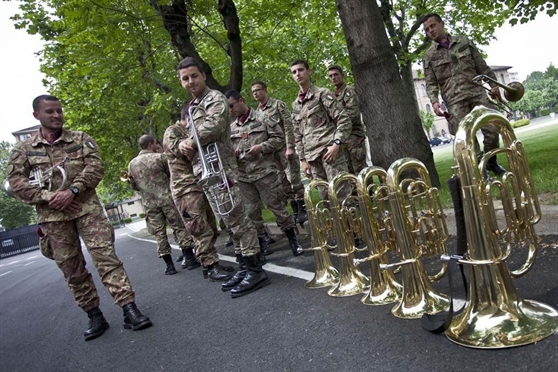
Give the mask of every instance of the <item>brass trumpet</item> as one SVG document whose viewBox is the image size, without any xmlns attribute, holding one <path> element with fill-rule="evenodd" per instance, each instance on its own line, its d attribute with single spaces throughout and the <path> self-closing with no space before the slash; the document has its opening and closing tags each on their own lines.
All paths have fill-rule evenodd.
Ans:
<svg viewBox="0 0 558 372">
<path fill-rule="evenodd" d="M 511 102 L 515 102 L 520 101 L 524 94 L 524 87 L 521 83 L 517 82 L 512 82 L 508 85 L 505 85 L 490 77 L 486 75 L 476 75 L 472 80 L 472 82 L 483 87 L 489 92 L 489 96 L 492 102 L 502 110 L 506 112 L 511 116 L 514 110 L 505 102 L 491 95 L 491 90 L 486 87 L 485 84 L 493 83 L 504 89 L 504 96 L 507 101 Z"/>
<path fill-rule="evenodd" d="M 516 138 L 508 120 L 496 111 L 481 106 L 475 108 L 460 124 L 454 143 L 454 157 L 461 183 L 468 246 L 466 256 L 457 262 L 468 265 L 469 275 L 469 297 L 463 312 L 453 319 L 445 335 L 452 341 L 463 346 L 478 348 L 500 348 L 518 346 L 536 342 L 558 331 L 558 312 L 549 305 L 535 301 L 522 299 L 512 283 L 512 278 L 525 274 L 533 265 L 537 249 L 537 242 L 533 226 L 540 219 L 540 209 L 522 144 Z M 502 137 L 503 147 L 486 153 L 478 165 L 474 148 L 475 136 L 479 129 L 488 123 L 496 127 Z M 482 173 L 487 159 L 501 152 L 507 156 L 510 170 L 503 175 L 502 180 L 485 181 Z M 506 261 L 513 243 L 528 245 L 528 257 L 524 265 L 516 272 L 509 272 Z M 506 226 L 501 230 L 497 223 L 491 194 L 494 188 L 499 190 L 506 219 Z"/>
<path fill-rule="evenodd" d="M 308 215 L 308 222 L 311 235 L 311 248 L 306 249 L 314 252 L 315 264 L 316 267 L 313 279 L 304 284 L 306 288 L 321 288 L 336 285 L 339 281 L 339 273 L 332 264 L 328 252 L 328 235 L 328 227 L 332 227 L 331 215 L 328 210 L 324 205 L 324 199 L 315 204 L 312 199 L 312 193 L 316 188 L 321 187 L 327 188 L 328 184 L 325 180 L 314 179 L 305 187 L 304 197 Z"/>
<path fill-rule="evenodd" d="M 119 176 L 120 181 L 124 182 L 128 182 L 130 183 L 134 182 L 134 180 L 132 176 L 126 171 L 122 171 Z"/>
</svg>

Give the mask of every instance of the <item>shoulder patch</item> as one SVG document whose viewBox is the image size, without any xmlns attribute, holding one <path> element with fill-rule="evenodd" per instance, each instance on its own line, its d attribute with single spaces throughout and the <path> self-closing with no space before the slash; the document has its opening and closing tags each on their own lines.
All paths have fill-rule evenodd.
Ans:
<svg viewBox="0 0 558 372">
<path fill-rule="evenodd" d="M 19 151 L 15 151 L 15 150 L 11 152 L 10 156 L 9 161 L 12 161 L 18 158 L 21 154 Z"/>
<path fill-rule="evenodd" d="M 46 151 L 27 151 L 26 154 L 28 156 L 47 156 L 47 155 Z"/>
<path fill-rule="evenodd" d="M 94 143 L 91 141 L 87 141 L 86 140 L 85 145 L 91 149 L 95 149 L 96 148 Z"/>
<path fill-rule="evenodd" d="M 205 101 L 209 102 L 213 100 L 213 95 L 209 94 L 205 97 L 204 101 Z"/>
<path fill-rule="evenodd" d="M 334 99 L 333 95 L 330 93 L 326 93 L 328 94 L 325 94 L 324 98 L 330 101 L 333 101 Z"/>
</svg>

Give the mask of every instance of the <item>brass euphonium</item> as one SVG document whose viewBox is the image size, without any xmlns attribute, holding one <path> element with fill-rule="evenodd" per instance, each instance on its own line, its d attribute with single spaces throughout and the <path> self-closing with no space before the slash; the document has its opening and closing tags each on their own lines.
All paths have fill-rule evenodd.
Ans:
<svg viewBox="0 0 558 372">
<path fill-rule="evenodd" d="M 319 187 L 328 188 L 328 182 L 317 179 L 312 181 L 306 186 L 304 195 L 306 208 L 308 215 L 308 221 L 311 237 L 311 248 L 304 249 L 314 251 L 315 265 L 316 267 L 313 279 L 304 284 L 306 288 L 320 288 L 332 286 L 337 284 L 339 280 L 339 274 L 332 264 L 328 252 L 328 235 L 332 235 L 328 232 L 328 228 L 333 229 L 331 216 L 325 204 L 326 200 L 321 200 L 315 204 L 312 199 L 312 192 Z"/>
<path fill-rule="evenodd" d="M 355 187 L 356 180 L 356 176 L 346 173 L 342 173 L 333 178 L 329 184 L 328 199 L 329 197 L 329 207 L 334 224 L 335 234 L 337 245 L 337 251 L 331 253 L 339 258 L 339 282 L 327 292 L 331 296 L 338 297 L 349 296 L 359 294 L 368 290 L 370 285 L 370 281 L 358 268 L 355 264 L 354 258 L 355 246 L 354 222 L 353 207 L 350 202 L 352 197 L 348 196 L 344 200 L 340 200 L 339 191 L 344 189 L 348 183 Z"/>
<path fill-rule="evenodd" d="M 467 255 L 457 262 L 468 265 L 469 272 L 469 297 L 463 312 L 454 318 L 445 335 L 452 341 L 463 346 L 478 348 L 500 348 L 518 346 L 536 342 L 558 331 L 558 312 L 552 307 L 540 302 L 522 299 L 512 283 L 512 278 L 526 273 L 533 265 L 537 248 L 537 240 L 532 226 L 540 219 L 540 209 L 522 144 L 516 138 L 508 120 L 496 111 L 479 106 L 464 118 L 455 137 L 454 150 L 455 161 L 460 179 L 467 238 Z M 475 135 L 481 127 L 488 124 L 494 125 L 502 137 L 503 147 L 486 153 L 478 165 L 474 148 Z M 488 158 L 500 153 L 507 156 L 510 171 L 504 174 L 501 180 L 484 181 L 483 168 Z M 505 261 L 514 242 L 529 246 L 527 262 L 516 272 L 510 272 Z M 506 219 L 506 227 L 499 229 L 492 203 L 492 188 L 499 190 Z"/>
<path fill-rule="evenodd" d="M 386 254 L 388 250 L 396 248 L 396 242 L 391 225 L 387 204 L 388 191 L 385 183 L 387 174 L 385 170 L 379 167 L 374 166 L 363 169 L 359 174 L 356 180 L 356 184 L 362 221 L 364 226 L 364 236 L 369 256 L 356 262 L 368 261 L 370 274 L 370 288 L 368 292 L 360 301 L 367 305 L 381 305 L 399 301 L 401 297 L 402 287 L 396 278 L 391 268 L 380 270 L 380 264 L 388 264 Z M 374 183 L 374 177 L 378 178 L 378 183 Z"/>
<path fill-rule="evenodd" d="M 439 255 L 446 252 L 447 229 L 437 190 L 432 187 L 427 169 L 420 161 L 410 158 L 404 158 L 396 161 L 391 165 L 387 173 L 386 181 L 389 191 L 389 204 L 393 226 L 401 259 L 400 263 L 380 264 L 380 268 L 385 269 L 401 265 L 403 292 L 400 303 L 392 309 L 392 314 L 398 317 L 407 319 L 418 318 L 425 314 L 435 314 L 444 310 L 449 304 L 448 297 L 439 293 L 431 286 L 431 281 L 439 279 L 445 272 L 446 264 L 437 275 L 429 277 L 424 268 L 421 258 L 425 255 Z M 405 178 L 400 182 L 401 174 L 407 171 L 416 171 L 420 176 L 416 179 Z M 417 205 L 422 209 L 417 211 Z"/>
</svg>

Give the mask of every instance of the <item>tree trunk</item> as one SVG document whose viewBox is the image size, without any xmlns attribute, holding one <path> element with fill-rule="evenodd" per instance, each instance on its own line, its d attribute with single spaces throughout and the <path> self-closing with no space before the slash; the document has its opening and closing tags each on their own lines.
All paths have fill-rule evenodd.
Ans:
<svg viewBox="0 0 558 372">
<path fill-rule="evenodd" d="M 371 157 L 374 164 L 386 169 L 396 160 L 403 157 L 413 157 L 424 163 L 430 173 L 432 184 L 440 188 L 439 177 L 434 164 L 433 155 L 414 103 L 400 76 L 397 62 L 386 33 L 379 8 L 375 1 L 361 0 L 336 0 L 337 7 L 343 27 L 355 80 L 355 88 L 358 95 L 371 149 Z"/>
</svg>

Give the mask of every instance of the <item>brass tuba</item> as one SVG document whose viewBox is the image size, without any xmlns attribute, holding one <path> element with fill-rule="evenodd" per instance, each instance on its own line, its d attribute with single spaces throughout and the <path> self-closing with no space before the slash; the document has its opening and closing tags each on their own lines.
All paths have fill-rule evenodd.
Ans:
<svg viewBox="0 0 558 372">
<path fill-rule="evenodd" d="M 312 197 L 313 191 L 319 187 L 328 188 L 328 183 L 323 180 L 317 179 L 312 181 L 305 187 L 304 197 L 308 215 L 308 223 L 311 236 L 311 248 L 305 249 L 314 251 L 315 265 L 316 267 L 314 277 L 304 285 L 307 288 L 321 288 L 336 285 L 339 280 L 339 274 L 332 264 L 328 252 L 328 235 L 328 231 L 333 228 L 331 216 L 325 204 L 326 200 L 321 200 L 314 204 Z"/>
<path fill-rule="evenodd" d="M 536 301 L 522 299 L 512 283 L 512 278 L 526 273 L 533 265 L 537 249 L 537 242 L 533 226 L 540 219 L 540 209 L 522 144 L 516 138 L 508 120 L 496 111 L 479 106 L 466 116 L 460 124 L 454 143 L 454 157 L 460 179 L 468 246 L 466 256 L 457 262 L 467 265 L 469 272 L 469 297 L 463 312 L 454 318 L 446 332 L 446 336 L 452 341 L 463 346 L 478 348 L 500 348 L 518 346 L 536 342 L 558 331 L 558 312 L 550 306 Z M 486 153 L 478 165 L 474 148 L 475 135 L 481 127 L 488 124 L 494 125 L 502 137 L 503 147 Z M 483 168 L 487 159 L 501 152 L 507 156 L 510 170 L 503 175 L 502 180 L 484 181 Z M 511 245 L 518 242 L 528 246 L 528 257 L 525 264 L 516 272 L 510 272 L 505 261 L 510 253 Z M 492 198 L 492 191 L 499 193 L 503 206 L 507 225 L 500 230 L 495 216 Z"/>
<path fill-rule="evenodd" d="M 491 90 L 488 89 L 484 84 L 494 83 L 500 87 L 504 90 L 504 96 L 507 101 L 511 102 L 515 102 L 519 101 L 523 97 L 525 89 L 523 85 L 519 82 L 512 82 L 507 85 L 505 85 L 490 77 L 486 75 L 476 75 L 472 80 L 472 82 L 485 88 L 489 92 L 489 95 L 494 104 L 504 111 L 511 115 L 513 110 L 507 103 L 495 98 L 491 94 Z"/>
<path fill-rule="evenodd" d="M 425 314 L 435 314 L 444 310 L 449 304 L 448 297 L 437 292 L 431 285 L 431 281 L 440 279 L 447 267 L 446 263 L 439 273 L 429 278 L 422 262 L 422 257 L 426 255 L 439 255 L 446 252 L 447 229 L 437 190 L 431 186 L 430 178 L 426 167 L 418 160 L 411 158 L 404 158 L 396 161 L 391 165 L 387 173 L 386 182 L 389 192 L 389 204 L 393 226 L 401 259 L 400 263 L 380 264 L 380 268 L 385 269 L 401 266 L 403 290 L 401 302 L 392 309 L 392 314 L 397 317 L 407 319 L 418 318 Z M 405 171 L 414 171 L 419 173 L 418 179 L 406 178 L 399 181 Z"/>
<path fill-rule="evenodd" d="M 397 280 L 391 268 L 380 270 L 380 264 L 388 264 L 386 255 L 387 251 L 396 249 L 396 242 L 387 205 L 388 190 L 385 183 L 387 174 L 385 170 L 376 166 L 364 168 L 359 174 L 356 183 L 364 230 L 364 236 L 369 256 L 356 262 L 368 262 L 370 274 L 370 288 L 368 292 L 360 301 L 367 305 L 381 305 L 395 302 L 401 299 L 402 286 Z M 374 183 L 374 177 L 378 178 L 378 183 Z"/>
<path fill-rule="evenodd" d="M 356 181 L 356 177 L 348 173 L 342 173 L 333 178 L 329 184 L 328 199 L 329 197 L 329 207 L 334 224 L 335 234 L 337 245 L 337 251 L 331 253 L 339 258 L 339 282 L 327 292 L 330 296 L 337 297 L 349 296 L 359 294 L 368 290 L 370 286 L 370 281 L 358 268 L 354 263 L 355 241 L 354 226 L 356 226 L 353 210 L 354 207 L 350 205 L 351 195 L 341 201 L 338 193 L 347 183 L 355 185 Z"/>
<path fill-rule="evenodd" d="M 59 172 L 62 178 L 62 181 L 59 188 L 55 191 L 64 190 L 67 179 L 67 175 L 64 166 L 65 162 L 68 160 L 67 158 L 59 163 L 43 171 L 39 168 L 35 168 L 31 170 L 29 177 L 29 184 L 33 186 L 37 186 L 40 188 L 46 188 L 50 191 L 52 191 L 52 180 L 54 176 L 55 171 Z M 2 189 L 7 195 L 11 197 L 16 197 L 11 187 L 8 179 L 6 178 L 2 185 Z"/>
<path fill-rule="evenodd" d="M 195 106 L 188 107 L 188 118 L 189 128 L 198 149 L 199 160 L 202 171 L 198 185 L 208 191 L 214 201 L 218 214 L 222 216 L 227 216 L 234 209 L 235 205 L 231 190 L 231 186 L 224 169 L 218 147 L 215 142 L 211 143 L 204 147 L 202 146 L 198 136 L 193 117 Z"/>
</svg>

